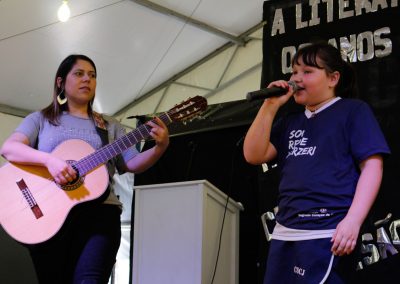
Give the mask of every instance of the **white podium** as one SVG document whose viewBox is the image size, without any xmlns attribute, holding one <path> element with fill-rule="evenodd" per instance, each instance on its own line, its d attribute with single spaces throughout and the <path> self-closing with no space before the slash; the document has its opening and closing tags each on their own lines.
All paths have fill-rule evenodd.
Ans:
<svg viewBox="0 0 400 284">
<path fill-rule="evenodd" d="M 206 180 L 139 186 L 135 187 L 135 203 L 133 253 L 133 284 L 211 284 L 218 252 L 218 246 L 225 208 L 227 196 Z M 244 209 L 241 204 L 229 199 L 226 212 L 217 267 L 213 284 L 238 284 L 239 244 L 239 212 Z"/>
</svg>

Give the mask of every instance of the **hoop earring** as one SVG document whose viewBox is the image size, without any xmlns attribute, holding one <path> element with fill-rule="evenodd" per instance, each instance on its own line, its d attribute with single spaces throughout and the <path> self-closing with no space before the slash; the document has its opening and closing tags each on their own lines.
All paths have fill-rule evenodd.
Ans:
<svg viewBox="0 0 400 284">
<path fill-rule="evenodd" d="M 57 96 L 57 102 L 61 105 L 65 104 L 67 102 L 67 98 L 64 93 L 64 89 L 63 88 Z"/>
</svg>

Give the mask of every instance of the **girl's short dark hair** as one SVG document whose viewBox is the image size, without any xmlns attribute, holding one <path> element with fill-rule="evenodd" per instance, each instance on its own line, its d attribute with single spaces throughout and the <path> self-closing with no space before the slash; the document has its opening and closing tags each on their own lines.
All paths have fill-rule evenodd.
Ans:
<svg viewBox="0 0 400 284">
<path fill-rule="evenodd" d="M 305 65 L 323 69 L 328 73 L 332 73 L 336 71 L 340 73 L 340 78 L 335 90 L 335 95 L 343 97 L 357 97 L 358 95 L 357 80 L 355 71 L 349 63 L 343 60 L 340 50 L 325 41 L 317 41 L 303 47 L 298 50 L 292 60 L 292 66 L 295 64 L 299 64 L 299 58 L 303 61 Z M 319 59 L 318 63 L 317 57 Z"/>
</svg>

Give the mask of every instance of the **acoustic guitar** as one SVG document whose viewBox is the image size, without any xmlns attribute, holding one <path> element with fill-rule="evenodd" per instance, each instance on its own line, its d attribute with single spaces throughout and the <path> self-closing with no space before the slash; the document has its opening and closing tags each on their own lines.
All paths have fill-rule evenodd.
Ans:
<svg viewBox="0 0 400 284">
<path fill-rule="evenodd" d="M 61 229 L 72 208 L 77 205 L 89 201 L 93 201 L 100 198 L 107 190 L 109 179 L 106 162 L 137 143 L 150 137 L 150 126 L 144 124 L 111 143 L 97 150 L 83 140 L 75 139 L 67 140 L 57 146 L 52 153 L 57 156 L 69 162 L 78 174 L 78 178 L 66 185 L 56 184 L 46 167 L 23 165 L 9 162 L 0 168 L 0 224 L 10 236 L 21 243 L 30 244 L 37 244 L 49 240 Z M 206 109 L 207 105 L 206 99 L 200 96 L 196 96 L 185 101 L 159 116 L 162 121 L 167 124 L 174 122 L 191 119 Z"/>
</svg>

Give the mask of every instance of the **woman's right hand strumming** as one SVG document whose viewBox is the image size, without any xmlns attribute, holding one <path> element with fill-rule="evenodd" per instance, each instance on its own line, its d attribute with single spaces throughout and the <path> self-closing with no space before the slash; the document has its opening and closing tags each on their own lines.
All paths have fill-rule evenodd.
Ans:
<svg viewBox="0 0 400 284">
<path fill-rule="evenodd" d="M 46 161 L 45 165 L 52 176 L 55 182 L 62 185 L 69 183 L 76 179 L 76 173 L 75 171 L 70 164 L 69 164 L 64 160 L 54 156 L 50 154 L 47 160 Z"/>
</svg>

